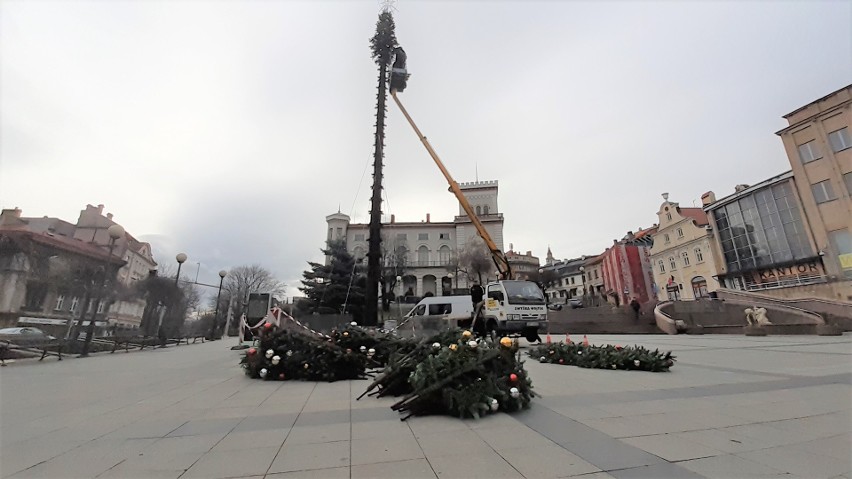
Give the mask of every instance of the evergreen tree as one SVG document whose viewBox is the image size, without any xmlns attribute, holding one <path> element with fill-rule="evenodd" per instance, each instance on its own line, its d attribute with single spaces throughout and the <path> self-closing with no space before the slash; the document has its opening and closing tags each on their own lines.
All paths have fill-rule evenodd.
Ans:
<svg viewBox="0 0 852 479">
<path fill-rule="evenodd" d="M 351 313 L 354 319 L 360 323 L 363 313 L 365 279 L 360 261 L 355 259 L 347 250 L 344 240 L 330 240 L 322 251 L 328 259 L 327 265 L 309 261 L 310 270 L 303 272 L 303 286 L 299 288 L 306 296 L 306 300 L 299 302 L 300 306 L 311 313 L 329 314 L 342 313 Z"/>
</svg>

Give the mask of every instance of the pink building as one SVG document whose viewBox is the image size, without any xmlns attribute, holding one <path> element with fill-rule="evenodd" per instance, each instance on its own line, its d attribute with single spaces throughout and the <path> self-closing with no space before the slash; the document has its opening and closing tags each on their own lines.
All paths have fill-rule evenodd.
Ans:
<svg viewBox="0 0 852 479">
<path fill-rule="evenodd" d="M 648 229 L 641 229 L 634 235 L 631 231 L 620 241 L 614 241 L 612 246 L 605 251 L 602 256 L 601 268 L 607 301 L 617 305 L 627 304 L 635 297 L 642 305 L 656 298 L 650 255 L 650 249 L 653 244 L 652 236 L 656 231 L 656 226 Z"/>
</svg>

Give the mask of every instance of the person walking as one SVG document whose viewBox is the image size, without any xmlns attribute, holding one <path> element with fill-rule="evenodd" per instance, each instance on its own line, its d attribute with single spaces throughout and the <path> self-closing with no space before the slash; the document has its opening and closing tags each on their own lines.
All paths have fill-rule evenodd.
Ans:
<svg viewBox="0 0 852 479">
<path fill-rule="evenodd" d="M 472 301 L 473 312 L 472 321 L 472 326 L 474 330 L 479 330 L 484 331 L 484 326 L 481 316 L 481 311 L 483 304 L 484 291 L 481 285 L 474 283 L 470 289 L 470 293 Z"/>
<path fill-rule="evenodd" d="M 630 303 L 630 306 L 634 313 L 634 318 L 637 322 L 640 314 L 640 310 L 641 306 L 638 300 L 634 297 Z"/>
</svg>

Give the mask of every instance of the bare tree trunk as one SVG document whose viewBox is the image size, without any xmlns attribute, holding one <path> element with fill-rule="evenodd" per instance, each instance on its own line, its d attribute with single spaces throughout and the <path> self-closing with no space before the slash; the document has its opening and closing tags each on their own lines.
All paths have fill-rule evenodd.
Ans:
<svg viewBox="0 0 852 479">
<path fill-rule="evenodd" d="M 369 230 L 369 246 L 367 280 L 363 321 L 364 325 L 373 326 L 378 324 L 378 289 L 381 272 L 381 216 L 382 168 L 386 106 L 387 62 L 382 60 L 379 65 L 379 79 L 377 101 L 377 116 L 375 138 L 373 184 L 372 188 L 371 211 Z"/>
</svg>

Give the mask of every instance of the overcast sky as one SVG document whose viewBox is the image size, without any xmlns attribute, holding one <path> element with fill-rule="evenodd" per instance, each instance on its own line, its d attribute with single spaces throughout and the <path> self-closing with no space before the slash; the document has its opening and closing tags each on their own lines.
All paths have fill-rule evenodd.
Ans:
<svg viewBox="0 0 852 479">
<path fill-rule="evenodd" d="M 0 2 L 0 207 L 22 207 L 25 216 L 56 216 L 73 222 L 86 204 L 103 204 L 129 232 L 152 244 L 157 261 L 173 263 L 176 252 L 185 251 L 192 273 L 200 262 L 200 281 L 215 282 L 218 269 L 259 262 L 295 289 L 307 260 L 318 260 L 325 237 L 325 216 L 340 209 L 358 222 L 368 222 L 370 173 L 363 174 L 372 157 L 376 70 L 368 48 L 379 9 L 378 2 L 208 1 L 5 1 Z M 852 82 L 852 2 L 751 2 L 441 2 L 400 0 L 395 14 L 398 38 L 408 53 L 409 86 L 401 98 L 458 181 L 500 180 L 499 208 L 505 215 L 504 242 L 544 258 L 548 244 L 558 258 L 597 254 L 628 231 L 654 224 L 663 191 L 683 206 L 700 205 L 700 195 L 709 189 L 724 197 L 739 183 L 753 184 L 790 168 L 777 131 L 786 125 L 782 115 Z M 395 106 L 388 105 L 384 211 L 403 221 L 451 220 L 458 207 L 439 172 Z"/>
</svg>

